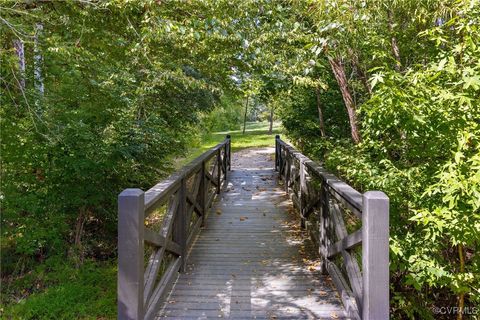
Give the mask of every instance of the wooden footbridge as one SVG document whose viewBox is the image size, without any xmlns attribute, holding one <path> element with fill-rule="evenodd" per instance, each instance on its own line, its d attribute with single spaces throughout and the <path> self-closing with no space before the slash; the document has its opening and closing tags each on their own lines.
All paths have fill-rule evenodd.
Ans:
<svg viewBox="0 0 480 320">
<path fill-rule="evenodd" d="M 247 149 L 231 156 L 231 141 L 229 135 L 224 141 L 203 154 L 181 170 L 145 192 L 139 189 L 126 189 L 119 195 L 118 256 L 118 319 L 203 319 L 216 318 L 245 319 L 371 319 L 380 320 L 389 318 L 389 250 L 388 245 L 389 201 L 384 193 L 377 191 L 360 193 L 297 151 L 277 136 L 275 140 L 275 148 Z"/>
</svg>

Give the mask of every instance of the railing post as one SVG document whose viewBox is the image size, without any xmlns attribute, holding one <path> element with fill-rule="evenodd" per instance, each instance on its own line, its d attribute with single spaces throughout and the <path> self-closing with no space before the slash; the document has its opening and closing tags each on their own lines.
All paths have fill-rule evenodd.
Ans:
<svg viewBox="0 0 480 320">
<path fill-rule="evenodd" d="M 222 169 L 224 173 L 223 181 L 227 179 L 228 161 L 228 139 L 227 137 L 225 143 L 223 147 L 224 151 L 224 155 L 222 161 Z"/>
<path fill-rule="evenodd" d="M 275 137 L 275 171 L 279 171 L 279 141 L 280 137 L 281 136 L 277 135 Z"/>
<path fill-rule="evenodd" d="M 321 264 L 320 268 L 322 274 L 327 274 L 327 266 L 328 246 L 330 245 L 329 232 L 329 212 L 330 208 L 329 204 L 330 202 L 328 188 L 326 180 L 322 179 L 321 185 L 320 204 L 319 231 L 320 236 L 319 243 L 319 252 L 321 259 Z"/>
<path fill-rule="evenodd" d="M 221 180 L 222 171 L 221 164 L 221 148 L 219 148 L 217 152 L 217 182 L 216 193 L 219 194 L 220 194 Z"/>
<path fill-rule="evenodd" d="M 232 170 L 231 169 L 231 137 L 229 134 L 226 137 L 228 140 L 227 144 L 228 148 L 227 156 L 228 155 L 227 161 L 228 171 Z"/>
<path fill-rule="evenodd" d="M 202 161 L 201 174 L 200 188 L 199 192 L 200 196 L 200 203 L 202 215 L 201 217 L 202 221 L 201 226 L 204 226 L 207 209 L 206 207 L 207 203 L 207 199 L 206 199 L 208 192 L 206 189 L 207 188 L 206 167 L 205 169 L 206 166 L 204 161 Z"/>
<path fill-rule="evenodd" d="M 181 256 L 181 261 L 180 272 L 184 272 L 186 267 L 186 259 L 187 247 L 186 249 L 187 241 L 187 230 L 186 211 L 187 207 L 186 190 L 186 185 L 185 176 L 181 180 L 180 188 L 178 191 L 179 203 L 176 215 L 175 228 L 173 234 L 173 240 L 180 246 Z"/>
<path fill-rule="evenodd" d="M 118 276 L 117 291 L 118 305 L 118 320 L 143 320 L 144 316 L 144 299 L 143 295 L 144 291 L 144 192 L 139 189 L 125 189 L 118 197 Z"/>
<path fill-rule="evenodd" d="M 291 155 L 289 150 L 287 149 L 285 149 L 285 166 L 286 164 L 285 171 L 285 191 L 288 195 L 289 193 L 289 186 L 291 171 Z"/>
<path fill-rule="evenodd" d="M 305 161 L 304 159 L 300 159 L 300 163 L 299 167 L 300 173 L 300 179 L 299 198 L 299 202 L 300 208 L 299 208 L 301 220 L 301 228 L 304 229 L 306 225 L 304 207 L 305 209 L 306 198 L 305 200 L 306 192 L 306 178 L 305 165 Z"/>
<path fill-rule="evenodd" d="M 362 261 L 363 283 L 363 294 L 362 319 L 366 320 L 381 319 L 389 319 L 389 199 L 383 192 L 377 191 L 368 191 L 363 196 L 362 229 Z"/>
</svg>

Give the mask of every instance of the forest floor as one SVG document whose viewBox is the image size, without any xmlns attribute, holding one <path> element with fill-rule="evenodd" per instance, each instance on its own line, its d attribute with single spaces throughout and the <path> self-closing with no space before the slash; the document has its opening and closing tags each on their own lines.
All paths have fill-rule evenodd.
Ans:
<svg viewBox="0 0 480 320">
<path fill-rule="evenodd" d="M 17 272 L 20 276 L 9 279 L 2 279 L 0 301 L 0 318 L 6 319 L 116 319 L 116 288 L 117 266 L 115 260 L 101 261 L 87 260 L 80 264 L 60 257 L 51 257 L 27 273 Z M 273 132 L 269 134 L 269 122 L 249 122 L 246 127 L 246 131 L 244 135 L 241 129 L 232 131 L 215 132 L 204 135 L 191 145 L 185 157 L 171 159 L 175 169 L 178 169 L 224 139 L 227 134 L 231 134 L 232 148 L 232 153 L 246 148 L 263 147 L 274 147 L 275 134 L 280 134 L 281 128 L 281 123 L 274 123 Z M 22 265 L 21 260 L 17 265 Z"/>
</svg>

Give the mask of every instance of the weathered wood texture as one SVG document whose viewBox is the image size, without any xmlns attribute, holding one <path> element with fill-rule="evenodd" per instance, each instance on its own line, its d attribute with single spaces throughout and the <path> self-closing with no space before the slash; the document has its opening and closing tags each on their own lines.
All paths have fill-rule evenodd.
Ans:
<svg viewBox="0 0 480 320">
<path fill-rule="evenodd" d="M 222 186 L 220 195 L 215 202 L 206 219 L 204 227 L 191 248 L 185 273 L 180 273 L 167 300 L 158 315 L 158 319 L 196 319 L 219 318 L 242 319 L 346 319 L 346 313 L 337 292 L 328 276 L 322 275 L 315 267 L 313 263 L 317 257 L 313 244 L 306 233 L 301 229 L 296 215 L 292 213 L 292 203 L 278 185 L 272 162 L 273 148 L 254 150 L 245 150 L 235 155 L 233 159 L 235 170 L 229 171 L 228 183 Z"/>
<path fill-rule="evenodd" d="M 389 319 L 389 199 L 382 191 L 369 191 L 363 195 L 335 176 L 329 173 L 320 165 L 312 161 L 276 136 L 275 149 L 275 168 L 284 185 L 285 190 L 292 200 L 295 207 L 299 212 L 302 223 L 318 246 L 318 251 L 322 258 L 322 272 L 328 272 L 339 291 L 349 316 L 356 319 Z M 361 251 L 356 249 L 361 246 Z"/>
<path fill-rule="evenodd" d="M 211 204 L 226 178 L 230 166 L 230 137 L 228 136 L 223 142 L 203 154 L 183 168 L 144 193 L 141 189 L 126 189 L 118 197 L 119 218 L 118 227 L 118 319 L 153 319 L 168 293 L 179 271 L 185 271 L 186 255 L 197 234 Z"/>
</svg>

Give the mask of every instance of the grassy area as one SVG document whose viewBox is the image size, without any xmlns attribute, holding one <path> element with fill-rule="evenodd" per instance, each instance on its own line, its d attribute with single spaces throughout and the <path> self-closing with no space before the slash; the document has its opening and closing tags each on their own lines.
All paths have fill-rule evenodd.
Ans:
<svg viewBox="0 0 480 320">
<path fill-rule="evenodd" d="M 269 127 L 269 122 L 249 122 L 247 125 L 245 134 L 242 133 L 242 129 L 230 131 L 216 132 L 211 133 L 203 137 L 194 145 L 189 149 L 189 153 L 183 158 L 177 159 L 175 166 L 178 169 L 191 161 L 206 151 L 225 139 L 226 134 L 231 134 L 232 152 L 247 148 L 256 147 L 261 147 L 274 146 L 274 136 L 281 133 L 281 124 L 277 122 L 274 122 L 272 135 L 268 133 Z"/>
<path fill-rule="evenodd" d="M 91 261 L 87 261 L 78 269 L 65 259 L 51 258 L 37 268 L 11 283 L 8 288 L 2 288 L 3 294 L 16 294 L 15 298 L 11 296 L 7 298 L 18 301 L 5 306 L 1 306 L 0 318 L 7 319 L 116 319 L 116 264 L 110 261 L 101 263 Z M 3 296 L 1 300 L 6 300 L 7 297 Z"/>
</svg>

